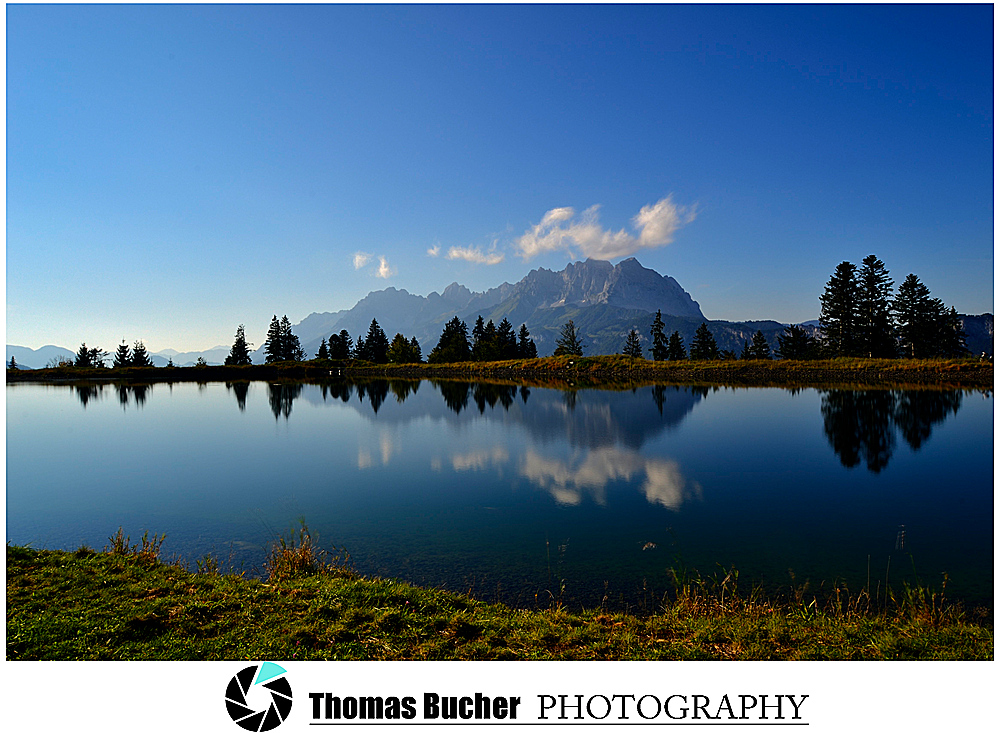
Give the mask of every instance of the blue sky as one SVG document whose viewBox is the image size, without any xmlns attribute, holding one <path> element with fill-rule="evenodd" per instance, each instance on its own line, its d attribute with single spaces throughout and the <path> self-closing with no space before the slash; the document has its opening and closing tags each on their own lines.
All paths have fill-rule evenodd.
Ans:
<svg viewBox="0 0 1000 733">
<path fill-rule="evenodd" d="M 838 263 L 877 254 L 898 283 L 912 271 L 943 301 L 968 314 L 993 310 L 993 6 L 7 6 L 7 344 L 104 347 L 142 338 L 150 349 L 196 350 L 231 343 L 237 324 L 259 345 L 273 313 L 298 321 L 311 313 L 349 308 L 369 291 L 391 286 L 423 295 L 458 281 L 478 291 L 586 256 L 628 256 L 678 280 L 712 319 L 802 321 L 818 317 L 820 292 Z"/>
</svg>

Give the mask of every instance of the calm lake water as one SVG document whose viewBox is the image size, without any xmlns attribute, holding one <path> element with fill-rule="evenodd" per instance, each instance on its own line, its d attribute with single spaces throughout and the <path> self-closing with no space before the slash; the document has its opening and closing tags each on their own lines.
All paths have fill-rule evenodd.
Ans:
<svg viewBox="0 0 1000 733">
<path fill-rule="evenodd" d="M 735 565 L 742 585 L 758 582 L 771 589 L 843 581 L 852 589 L 917 579 L 937 587 L 947 572 L 949 593 L 973 603 L 993 604 L 993 392 L 645 387 L 628 391 L 531 389 L 467 383 L 374 381 L 356 384 L 189 383 L 124 386 L 7 385 L 7 540 L 46 549 L 103 548 L 120 525 L 136 541 L 144 531 L 167 534 L 162 554 L 191 562 L 210 553 L 227 565 L 258 573 L 268 544 L 304 520 L 322 544 L 346 548 L 357 570 L 527 606 L 548 605 L 553 595 L 570 604 L 640 607 L 669 589 L 669 566 L 693 568 L 707 574 Z"/>
</svg>

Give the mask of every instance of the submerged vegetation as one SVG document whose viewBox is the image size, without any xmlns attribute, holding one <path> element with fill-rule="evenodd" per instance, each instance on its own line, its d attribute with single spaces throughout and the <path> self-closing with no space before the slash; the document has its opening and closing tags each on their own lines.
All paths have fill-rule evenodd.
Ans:
<svg viewBox="0 0 1000 733">
<path fill-rule="evenodd" d="M 362 577 L 350 569 L 343 554 L 323 554 L 305 526 L 273 546 L 262 581 L 220 572 L 216 560 L 198 561 L 196 572 L 157 559 L 163 537 L 144 538 L 135 546 L 119 531 L 102 553 L 84 547 L 73 553 L 7 546 L 7 659 L 476 659 L 751 659 L 993 659 L 993 621 L 985 610 L 968 611 L 946 600 L 944 591 L 917 586 L 852 593 L 840 586 L 816 595 L 803 585 L 778 596 L 742 587 L 734 569 L 707 578 L 685 569 L 668 569 L 675 590 L 641 613 L 612 612 L 604 608 L 571 609 L 549 594 L 541 607 L 523 611 L 436 589 L 424 589 L 393 580 Z"/>
</svg>

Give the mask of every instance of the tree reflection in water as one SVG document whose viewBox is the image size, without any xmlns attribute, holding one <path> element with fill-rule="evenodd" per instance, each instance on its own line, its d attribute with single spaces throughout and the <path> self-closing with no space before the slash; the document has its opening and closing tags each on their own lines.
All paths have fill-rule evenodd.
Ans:
<svg viewBox="0 0 1000 733">
<path fill-rule="evenodd" d="M 293 402 L 300 394 L 303 386 L 301 383 L 283 384 L 272 384 L 268 384 L 268 397 L 271 410 L 276 420 L 282 415 L 287 421 L 291 413 Z"/>
<path fill-rule="evenodd" d="M 239 382 L 226 382 L 226 389 L 234 392 L 237 401 L 238 407 L 241 412 L 245 412 L 248 392 L 249 390 L 249 381 L 241 381 Z"/>
<path fill-rule="evenodd" d="M 890 390 L 827 390 L 821 392 L 824 430 L 828 440 L 844 467 L 855 467 L 863 461 L 870 472 L 878 473 L 887 466 L 895 448 L 897 432 L 901 434 L 909 446 L 916 451 L 929 439 L 933 426 L 944 421 L 949 414 L 957 413 L 962 401 L 962 392 L 958 390 L 935 391 L 931 390 L 894 391 Z"/>
</svg>

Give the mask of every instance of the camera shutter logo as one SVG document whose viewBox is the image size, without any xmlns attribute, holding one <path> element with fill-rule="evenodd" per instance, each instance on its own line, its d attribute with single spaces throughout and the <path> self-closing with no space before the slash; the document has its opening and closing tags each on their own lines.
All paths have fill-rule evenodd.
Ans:
<svg viewBox="0 0 1000 733">
<path fill-rule="evenodd" d="M 274 663 L 265 662 L 244 668 L 231 679 L 226 690 L 225 700 L 227 709 L 233 721 L 246 730 L 261 733 L 278 727 L 289 715 L 292 705 L 292 689 L 284 675 L 286 670 Z M 262 710 L 254 710 L 248 702 L 247 696 L 254 685 L 259 685 L 269 691 L 270 703 Z"/>
</svg>

